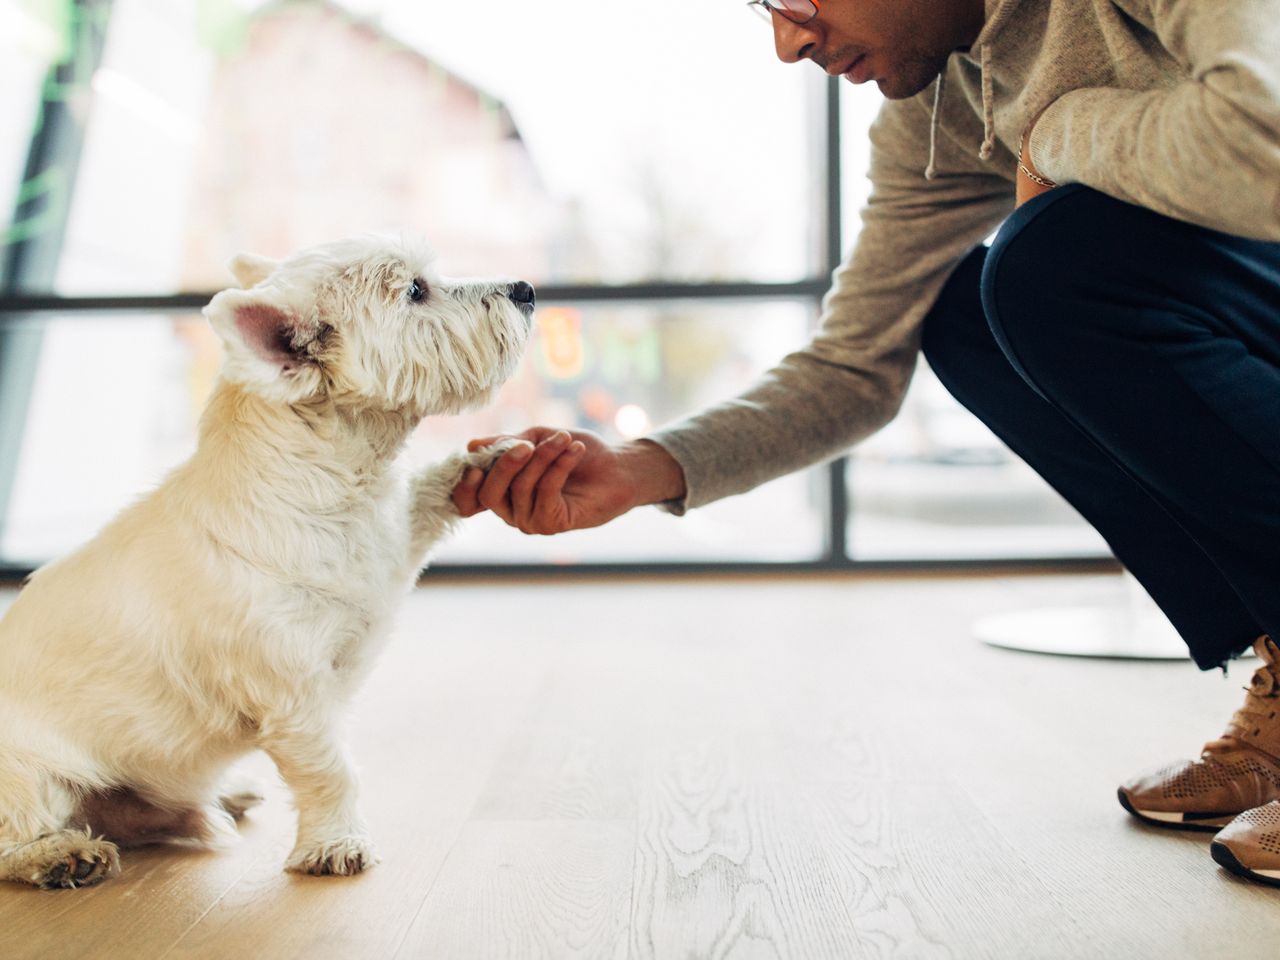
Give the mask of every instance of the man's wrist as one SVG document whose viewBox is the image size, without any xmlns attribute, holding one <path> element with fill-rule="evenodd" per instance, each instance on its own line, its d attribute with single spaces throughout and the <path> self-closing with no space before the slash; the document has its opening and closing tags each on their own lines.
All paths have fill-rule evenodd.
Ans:
<svg viewBox="0 0 1280 960">
<path fill-rule="evenodd" d="M 1024 128 L 1020 143 L 1019 167 L 1021 172 L 1034 182 L 1046 187 L 1057 186 L 1056 182 L 1040 171 L 1034 160 L 1033 137 L 1036 126 L 1052 104 L 1051 103 L 1039 111 Z"/>
<path fill-rule="evenodd" d="M 651 440 L 642 439 L 628 443 L 620 450 L 634 483 L 636 506 L 646 505 L 682 499 L 687 491 L 683 470 L 678 462 L 663 446 Z"/>
</svg>

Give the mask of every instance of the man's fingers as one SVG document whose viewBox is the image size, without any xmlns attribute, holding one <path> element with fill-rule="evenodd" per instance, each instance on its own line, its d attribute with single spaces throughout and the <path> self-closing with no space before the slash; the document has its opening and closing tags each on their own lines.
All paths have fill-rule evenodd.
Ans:
<svg viewBox="0 0 1280 960">
<path fill-rule="evenodd" d="M 586 443 L 575 441 L 569 431 L 547 427 L 532 427 L 516 435 L 505 434 L 474 438 L 467 443 L 468 452 L 475 452 L 503 441 L 522 441 L 506 452 L 485 471 L 467 470 L 453 492 L 454 504 L 462 516 L 470 516 L 488 508 L 506 523 L 528 533 L 554 533 L 567 529 L 567 508 L 562 497 L 563 485 L 587 452 Z"/>
<path fill-rule="evenodd" d="M 478 501 L 484 507 L 492 511 L 509 524 L 514 525 L 511 506 L 508 495 L 510 485 L 513 478 L 521 469 L 534 451 L 533 444 L 523 442 L 505 453 L 490 467 L 478 493 Z"/>
<path fill-rule="evenodd" d="M 526 526 L 533 509 L 534 491 L 547 468 L 571 442 L 568 432 L 557 431 L 538 444 L 533 454 L 510 485 L 509 496 L 516 524 L 527 533 Z"/>
<path fill-rule="evenodd" d="M 452 492 L 452 500 L 460 516 L 469 517 L 481 512 L 484 508 L 479 502 L 477 495 L 485 476 L 484 472 L 478 468 L 472 466 L 464 472 L 463 476 Z"/>
<path fill-rule="evenodd" d="M 541 476 L 536 488 L 536 506 L 530 523 L 537 532 L 547 534 L 564 532 L 568 518 L 562 495 L 564 483 L 581 460 L 586 450 L 585 444 L 574 440 Z"/>
</svg>

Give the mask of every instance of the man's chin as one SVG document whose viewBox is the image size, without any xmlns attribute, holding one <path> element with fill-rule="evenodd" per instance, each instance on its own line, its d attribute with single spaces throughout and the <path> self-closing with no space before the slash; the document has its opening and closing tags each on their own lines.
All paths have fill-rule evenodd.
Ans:
<svg viewBox="0 0 1280 960">
<path fill-rule="evenodd" d="M 895 82 L 893 78 L 887 78 L 875 82 L 881 93 L 886 99 L 893 100 L 906 99 L 912 96 L 919 91 L 903 92 Z"/>
<path fill-rule="evenodd" d="M 928 63 L 917 61 L 905 65 L 895 70 L 887 76 L 876 81 L 881 94 L 887 99 L 893 100 L 906 99 L 915 96 L 932 85 L 945 67 L 946 61 L 938 63 Z"/>
</svg>

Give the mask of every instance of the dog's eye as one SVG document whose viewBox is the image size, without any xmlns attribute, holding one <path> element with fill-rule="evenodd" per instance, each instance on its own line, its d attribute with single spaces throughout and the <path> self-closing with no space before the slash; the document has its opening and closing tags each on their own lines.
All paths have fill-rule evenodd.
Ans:
<svg viewBox="0 0 1280 960">
<path fill-rule="evenodd" d="M 426 295 L 426 289 L 418 280 L 414 280 L 408 290 L 408 296 L 410 300 L 416 303 L 422 301 Z"/>
</svg>

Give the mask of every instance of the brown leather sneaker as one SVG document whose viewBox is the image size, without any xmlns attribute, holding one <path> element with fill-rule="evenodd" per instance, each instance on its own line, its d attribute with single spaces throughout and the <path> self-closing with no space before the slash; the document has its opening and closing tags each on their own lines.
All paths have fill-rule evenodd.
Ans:
<svg viewBox="0 0 1280 960">
<path fill-rule="evenodd" d="M 1232 873 L 1266 884 L 1280 886 L 1280 801 L 1274 801 L 1263 806 L 1244 812 L 1218 833 L 1211 844 L 1211 853 L 1215 861 Z"/>
<path fill-rule="evenodd" d="M 1262 663 L 1246 689 L 1246 703 L 1236 711 L 1222 737 L 1206 744 L 1199 760 L 1177 763 L 1126 782 L 1118 790 L 1120 804 L 1138 819 L 1160 826 L 1196 830 L 1219 830 L 1241 814 L 1280 799 L 1280 646 L 1264 635 L 1253 646 Z"/>
</svg>

